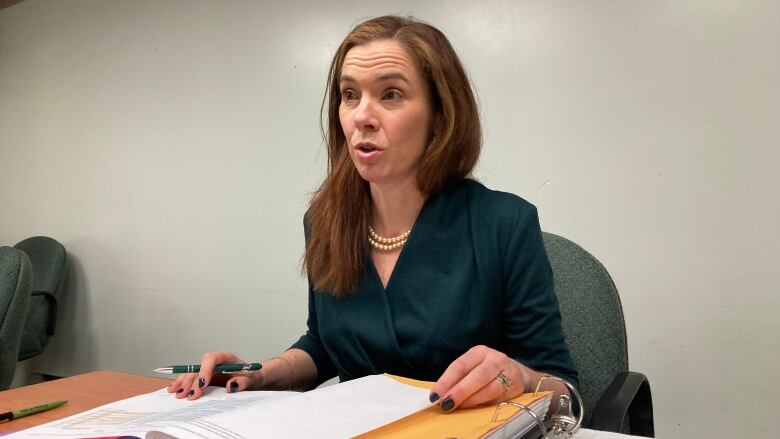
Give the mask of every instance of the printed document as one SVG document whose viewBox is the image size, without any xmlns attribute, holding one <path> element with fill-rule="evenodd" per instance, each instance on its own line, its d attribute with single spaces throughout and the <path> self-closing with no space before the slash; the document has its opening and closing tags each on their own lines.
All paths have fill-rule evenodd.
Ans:
<svg viewBox="0 0 780 439">
<path fill-rule="evenodd" d="M 10 438 L 88 438 L 112 436 L 158 437 L 156 431 L 181 439 L 217 438 L 222 439 L 245 439 L 263 437 L 310 438 L 343 438 L 355 436 L 380 427 L 428 407 L 428 390 L 404 384 L 384 375 L 374 375 L 303 393 L 259 391 L 227 393 L 224 388 L 208 387 L 202 397 L 194 401 L 176 398 L 164 389 L 102 406 L 82 413 L 6 436 Z"/>
</svg>

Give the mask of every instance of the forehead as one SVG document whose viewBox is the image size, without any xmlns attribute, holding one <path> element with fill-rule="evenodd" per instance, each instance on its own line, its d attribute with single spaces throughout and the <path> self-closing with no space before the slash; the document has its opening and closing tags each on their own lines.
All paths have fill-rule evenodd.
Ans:
<svg viewBox="0 0 780 439">
<path fill-rule="evenodd" d="M 392 40 L 380 40 L 371 42 L 351 48 L 346 54 L 342 68 L 342 73 L 351 75 L 376 71 L 397 70 L 410 75 L 415 75 L 417 71 L 416 63 L 405 48 L 399 42 Z"/>
</svg>

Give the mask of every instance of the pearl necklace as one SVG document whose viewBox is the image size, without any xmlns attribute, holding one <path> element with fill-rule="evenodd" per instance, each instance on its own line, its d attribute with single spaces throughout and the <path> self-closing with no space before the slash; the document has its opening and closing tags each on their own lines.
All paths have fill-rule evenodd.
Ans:
<svg viewBox="0 0 780 439">
<path fill-rule="evenodd" d="M 411 230 L 409 230 L 402 234 L 391 238 L 382 237 L 375 232 L 371 226 L 369 226 L 369 236 L 368 238 L 370 246 L 376 249 L 384 251 L 389 251 L 397 249 L 401 247 L 406 243 Z"/>
</svg>

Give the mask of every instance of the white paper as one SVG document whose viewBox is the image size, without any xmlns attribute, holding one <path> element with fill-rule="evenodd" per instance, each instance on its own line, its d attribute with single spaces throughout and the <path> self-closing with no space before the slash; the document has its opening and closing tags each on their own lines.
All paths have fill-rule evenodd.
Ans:
<svg viewBox="0 0 780 439">
<path fill-rule="evenodd" d="M 400 383 L 386 376 L 374 375 L 311 391 L 266 405 L 259 409 L 253 406 L 209 417 L 210 422 L 229 427 L 235 435 L 229 438 L 349 438 L 375 429 L 417 412 L 428 407 L 428 390 Z M 181 428 L 171 427 L 162 431 L 181 439 L 200 438 Z"/>
<path fill-rule="evenodd" d="M 202 397 L 194 401 L 183 399 L 177 399 L 165 389 L 108 404 L 82 413 L 5 436 L 11 438 L 76 438 L 125 435 L 143 437 L 147 431 L 166 427 L 172 424 L 179 423 L 198 425 L 196 419 L 245 406 L 260 407 L 264 404 L 298 395 L 294 392 L 241 392 L 230 394 L 221 387 L 207 387 Z M 203 424 L 199 429 L 209 434 L 208 425 Z"/>
<path fill-rule="evenodd" d="M 297 438 L 347 438 L 375 429 L 428 407 L 428 390 L 400 383 L 386 376 L 375 375 L 303 393 L 291 392 L 243 392 L 228 394 L 224 388 L 208 387 L 203 397 L 193 401 L 175 398 L 164 389 L 102 406 L 77 415 L 12 434 L 10 438 L 75 438 L 124 435 L 142 437 L 149 431 L 160 431 L 179 438 L 217 438 L 240 439 L 276 437 Z"/>
</svg>

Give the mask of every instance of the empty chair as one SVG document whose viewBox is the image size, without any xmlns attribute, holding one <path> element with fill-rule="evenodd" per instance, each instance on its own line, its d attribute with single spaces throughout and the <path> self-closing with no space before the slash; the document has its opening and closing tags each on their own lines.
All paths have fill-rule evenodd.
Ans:
<svg viewBox="0 0 780 439">
<path fill-rule="evenodd" d="M 15 248 L 24 252 L 29 256 L 32 265 L 33 277 L 32 296 L 23 333 L 18 359 L 23 360 L 36 356 L 44 350 L 55 331 L 58 301 L 60 297 L 66 276 L 66 253 L 64 247 L 54 239 L 47 237 L 40 236 L 26 239 L 18 243 Z"/>
<path fill-rule="evenodd" d="M 0 250 L 0 391 L 8 389 L 13 379 L 16 366 L 22 333 L 30 299 L 32 284 L 32 270 L 30 261 L 25 253 L 10 247 L 2 246 Z"/>
</svg>

